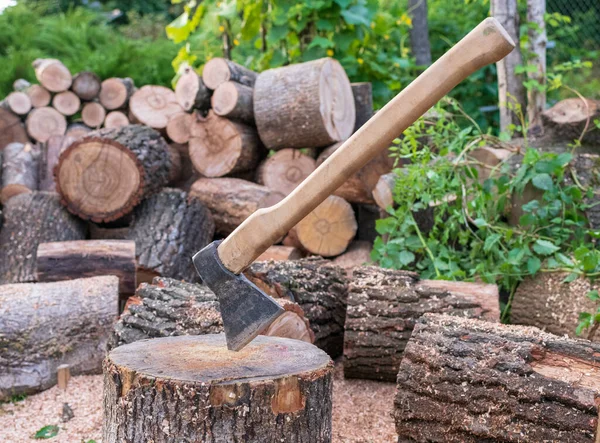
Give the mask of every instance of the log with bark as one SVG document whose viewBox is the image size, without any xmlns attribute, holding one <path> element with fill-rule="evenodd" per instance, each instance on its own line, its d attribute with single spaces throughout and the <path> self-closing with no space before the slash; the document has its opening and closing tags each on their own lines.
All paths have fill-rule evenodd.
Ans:
<svg viewBox="0 0 600 443">
<path fill-rule="evenodd" d="M 263 186 L 244 180 L 233 178 L 200 178 L 191 186 L 190 197 L 200 200 L 211 212 L 214 217 L 216 232 L 222 235 L 228 235 L 247 218 L 258 209 L 274 205 L 283 199 L 284 195 Z"/>
<path fill-rule="evenodd" d="M 284 148 L 310 148 L 326 146 L 346 139 L 353 133 L 355 122 L 355 109 L 351 86 L 345 71 L 336 60 L 327 58 L 268 70 L 260 73 L 254 86 L 254 113 L 257 129 L 262 141 L 268 149 L 278 150 Z"/>
<path fill-rule="evenodd" d="M 269 157 L 261 163 L 256 173 L 256 181 L 260 184 L 286 195 L 290 193 L 307 177 L 316 169 L 316 163 L 314 159 L 309 156 L 302 153 L 298 150 L 292 149 L 282 149 Z"/>
<path fill-rule="evenodd" d="M 93 128 L 100 128 L 105 121 L 106 115 L 106 111 L 104 107 L 99 103 L 93 102 L 87 102 L 83 107 L 81 114 L 81 119 L 88 127 Z"/>
<path fill-rule="evenodd" d="M 119 293 L 124 294 L 134 294 L 136 287 L 136 275 L 135 242 L 126 240 L 78 240 L 76 241 L 67 241 L 42 243 L 38 246 L 36 256 L 36 273 L 37 281 L 42 282 L 62 281 L 85 277 L 92 277 L 104 275 L 113 275 L 119 278 Z"/>
<path fill-rule="evenodd" d="M 19 117 L 4 109 L 0 108 L 0 151 L 4 149 L 9 143 L 29 143 L 29 138 Z"/>
<path fill-rule="evenodd" d="M 135 89 L 134 83 L 131 78 L 109 78 L 102 82 L 98 98 L 100 103 L 106 110 L 113 110 L 125 108 L 129 101 L 129 100 Z"/>
<path fill-rule="evenodd" d="M 33 108 L 45 107 L 49 105 L 52 97 L 50 92 L 45 88 L 41 85 L 37 84 L 33 84 L 23 90 L 29 97 Z"/>
<path fill-rule="evenodd" d="M 389 381 L 395 381 L 406 346 L 417 322 L 424 313 L 444 313 L 463 317 L 480 318 L 492 321 L 499 321 L 499 303 L 497 286 L 487 284 L 421 280 L 416 273 L 369 266 L 355 268 L 349 282 L 348 305 L 345 326 L 344 355 L 344 375 L 349 378 L 362 378 Z"/>
<path fill-rule="evenodd" d="M 296 260 L 304 257 L 304 253 L 297 248 L 288 246 L 280 245 L 274 245 L 270 247 L 258 257 L 257 257 L 255 261 L 284 260 Z"/>
<path fill-rule="evenodd" d="M 176 114 L 170 117 L 166 127 L 166 135 L 174 142 L 180 144 L 188 143 L 191 136 L 191 129 L 196 119 L 195 115 L 183 112 L 182 113 Z"/>
<path fill-rule="evenodd" d="M 101 87 L 101 80 L 95 73 L 88 71 L 82 71 L 75 75 L 72 82 L 71 89 L 79 98 L 86 101 L 90 101 L 98 97 Z"/>
<path fill-rule="evenodd" d="M 13 395 L 28 394 L 49 388 L 57 382 L 57 366 L 68 363 L 72 375 L 100 372 L 106 345 L 114 320 L 118 313 L 118 279 L 112 275 L 49 283 L 19 283 L 0 286 L 0 360 L 0 401 L 8 400 Z"/>
<path fill-rule="evenodd" d="M 169 120 L 173 115 L 183 112 L 183 108 L 179 104 L 174 93 L 171 89 L 161 86 L 147 85 L 142 87 L 133 94 L 129 102 L 129 109 L 137 121 L 142 124 L 158 129 L 162 129 L 166 127 Z"/>
<path fill-rule="evenodd" d="M 168 144 L 168 151 L 170 160 L 170 164 L 169 177 L 168 184 L 170 185 L 179 181 L 181 176 L 182 170 L 182 160 L 180 152 L 174 147 Z"/>
<path fill-rule="evenodd" d="M 353 132 L 355 132 L 367 122 L 373 115 L 372 85 L 368 82 L 361 82 L 357 83 L 352 83 L 351 86 L 354 100 L 355 110 L 355 123 Z"/>
<path fill-rule="evenodd" d="M 221 84 L 228 81 L 232 81 L 247 86 L 252 87 L 255 83 L 258 74 L 230 60 L 223 58 L 213 58 L 204 65 L 202 79 L 207 88 L 214 90 Z"/>
<path fill-rule="evenodd" d="M 4 205 L 12 198 L 20 194 L 34 191 L 38 189 L 40 149 L 28 143 L 24 144 L 20 143 L 11 143 L 5 147 L 2 153 L 1 186 L 0 195 L 0 202 Z"/>
<path fill-rule="evenodd" d="M 55 95 L 52 100 L 52 106 L 58 111 L 62 114 L 66 116 L 71 116 L 78 112 L 81 106 L 81 102 L 79 98 L 76 94 L 71 91 L 64 91 Z"/>
<path fill-rule="evenodd" d="M 53 136 L 42 146 L 40 158 L 39 179 L 39 190 L 44 191 L 55 191 L 56 187 L 53 170 L 58 162 L 59 156 L 63 149 L 67 147 L 74 139 L 68 136 Z"/>
<path fill-rule="evenodd" d="M 227 81 L 219 85 L 216 89 L 211 99 L 212 110 L 218 115 L 232 119 L 242 121 L 250 124 L 254 124 L 253 102 L 253 88 L 231 81 Z"/>
<path fill-rule="evenodd" d="M 264 153 L 255 129 L 250 126 L 221 117 L 210 111 L 206 118 L 199 116 L 191 127 L 191 137 L 189 141 L 189 149 L 190 157 L 196 170 L 205 177 L 220 177 L 230 174 L 254 169 L 257 165 Z"/>
<path fill-rule="evenodd" d="M 343 349 L 348 283 L 343 270 L 329 261 L 318 257 L 297 260 L 257 262 L 252 265 L 245 271 L 245 275 L 260 288 L 272 297 L 289 299 L 297 303 L 303 310 L 315 335 L 315 345 L 325 351 L 333 358 L 342 355 Z"/>
<path fill-rule="evenodd" d="M 2 101 L 0 103 L 0 107 L 1 107 L 15 114 L 20 115 L 26 115 L 30 111 L 32 107 L 32 103 L 30 97 L 24 92 L 12 92 Z"/>
<path fill-rule="evenodd" d="M 165 189 L 159 193 L 148 198 L 135 209 L 127 238 L 135 241 L 138 272 L 138 281 L 148 281 L 155 276 L 162 276 L 175 278 L 192 282 L 199 281 L 199 277 L 192 263 L 192 256 L 206 245 L 212 241 L 214 233 L 214 223 L 211 213 L 201 202 L 193 198 L 188 199 L 187 193 L 173 189 Z"/>
<path fill-rule="evenodd" d="M 35 70 L 35 74 L 37 79 L 41 85 L 51 92 L 62 92 L 68 90 L 72 83 L 72 77 L 70 72 L 59 60 L 53 59 L 36 59 L 32 64 Z"/>
<path fill-rule="evenodd" d="M 118 128 L 124 126 L 126 126 L 130 124 L 128 117 L 123 112 L 119 111 L 114 111 L 107 113 L 104 122 L 104 128 Z"/>
<path fill-rule="evenodd" d="M 73 213 L 83 218 L 98 222 L 106 222 L 115 220 L 130 212 L 144 198 L 157 192 L 168 182 L 171 167 L 168 146 L 159 133 L 148 127 L 137 125 L 131 125 L 119 128 L 105 129 L 93 132 L 74 142 L 61 153 L 55 172 L 57 188 L 62 197 L 63 204 Z"/>
<path fill-rule="evenodd" d="M 208 110 L 210 107 L 210 102 L 211 92 L 205 85 L 202 79 L 192 67 L 186 67 L 178 81 L 175 88 L 175 95 L 178 102 L 184 111 L 189 111 L 195 108 L 204 111 Z"/>
<path fill-rule="evenodd" d="M 309 343 L 285 338 L 260 336 L 241 351 L 234 353 L 227 351 L 224 334 L 170 337 L 137 342 L 114 349 L 108 356 L 104 366 L 104 411 L 103 442 L 110 443 L 125 441 L 133 443 L 150 441 L 161 442 L 176 440 L 212 443 L 242 441 L 249 443 L 302 442 L 327 443 L 331 441 L 332 387 L 333 362 L 326 354 Z"/>
<path fill-rule="evenodd" d="M 573 141 L 582 137 L 584 142 L 593 144 L 600 142 L 599 130 L 595 127 L 594 120 L 600 116 L 600 101 L 586 98 L 570 98 L 561 101 L 556 104 L 542 113 L 542 120 L 546 129 L 551 132 L 553 138 L 562 140 Z"/>
<path fill-rule="evenodd" d="M 131 297 L 126 309 L 114 326 L 114 330 L 109 340 L 109 349 L 143 339 L 184 335 L 199 335 L 219 333 L 223 332 L 223 328 L 218 299 L 215 294 L 203 285 L 187 283 L 169 278 L 155 277 L 151 283 L 142 283 L 137 290 L 135 297 Z M 285 337 L 312 343 L 315 337 L 302 310 L 297 304 L 285 299 L 276 299 L 287 312 L 262 335 Z"/>
<path fill-rule="evenodd" d="M 390 172 L 381 176 L 372 192 L 373 199 L 378 207 L 384 210 L 394 206 L 394 191 L 396 179 L 396 172 Z"/>
<path fill-rule="evenodd" d="M 56 193 L 42 192 L 33 192 L 16 196 L 8 201 L 4 208 L 4 225 L 0 233 L 0 247 L 3 257 L 0 261 L 0 283 L 35 282 L 36 252 L 39 244 L 45 242 L 85 239 L 87 229 L 85 223 L 68 213 L 59 203 L 59 197 Z"/>
<path fill-rule="evenodd" d="M 347 274 L 351 276 L 353 268 L 360 266 L 367 265 L 372 262 L 370 254 L 373 248 L 372 243 L 367 241 L 353 241 L 347 249 L 346 252 L 340 255 L 333 260 L 334 264 L 346 270 Z"/>
<path fill-rule="evenodd" d="M 357 232 L 357 225 L 355 216 L 351 205 L 342 198 L 333 195 L 330 196 L 295 226 L 296 235 L 303 248 L 312 253 L 326 257 L 330 257 L 338 255 L 345 251 Z"/>
<path fill-rule="evenodd" d="M 176 182 L 171 182 L 168 186 L 181 189 L 188 193 L 192 185 L 200 176 L 195 170 L 189 156 L 189 148 L 187 144 L 170 143 L 170 148 L 176 150 L 179 154 L 181 166 L 179 177 Z"/>
<path fill-rule="evenodd" d="M 58 135 L 64 135 L 67 128 L 67 122 L 64 116 L 52 107 L 40 107 L 32 110 L 27 116 L 26 123 L 27 132 L 29 136 L 38 142 L 46 142 L 51 136 Z"/>
<path fill-rule="evenodd" d="M 404 354 L 398 375 L 394 414 L 399 441 L 490 442 L 596 442 L 600 436 L 598 429 L 598 393 L 600 389 L 600 346 L 586 341 L 579 341 L 547 334 L 535 328 L 494 324 L 477 320 L 441 315 L 426 314 L 417 324 Z"/>
</svg>

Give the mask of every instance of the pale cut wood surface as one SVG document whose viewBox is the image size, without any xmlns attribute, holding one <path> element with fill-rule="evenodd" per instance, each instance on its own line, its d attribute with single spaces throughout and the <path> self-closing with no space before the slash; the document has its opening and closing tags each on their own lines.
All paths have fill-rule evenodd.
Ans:
<svg viewBox="0 0 600 443">
<path fill-rule="evenodd" d="M 91 128 L 97 128 L 101 127 L 105 120 L 106 116 L 106 111 L 103 106 L 99 103 L 91 102 L 87 102 L 84 106 L 81 113 L 81 117 L 84 123 Z"/>
<path fill-rule="evenodd" d="M 257 182 L 269 188 L 287 195 L 293 191 L 298 185 L 316 169 L 316 163 L 314 159 L 294 149 L 284 149 L 277 152 L 265 160 L 258 168 L 256 174 Z"/>
<path fill-rule="evenodd" d="M 160 129 L 165 128 L 170 118 L 174 115 L 184 111 L 176 99 L 174 91 L 162 86 L 147 85 L 142 87 L 132 95 L 129 103 L 130 111 L 140 123 L 144 124 L 153 128 Z"/>
<path fill-rule="evenodd" d="M 52 104 L 53 107 L 62 114 L 66 116 L 71 116 L 75 114 L 79 109 L 81 105 L 81 102 L 78 96 L 71 91 L 64 91 L 57 94 L 53 97 Z"/>
<path fill-rule="evenodd" d="M 234 81 L 243 85 L 249 86 L 253 86 L 256 80 L 258 74 L 228 59 L 216 57 L 210 60 L 206 63 L 203 69 L 202 79 L 205 85 L 210 89 L 214 90 L 221 84 L 228 81 Z"/>
<path fill-rule="evenodd" d="M 348 178 L 381 151 L 389 147 L 394 139 L 461 81 L 477 70 L 506 56 L 515 47 L 512 40 L 496 19 L 487 18 L 393 99 L 360 129 L 284 200 L 271 208 L 258 211 L 238 228 L 235 233 L 223 241 L 218 248 L 220 258 L 225 266 L 234 273 L 239 273 L 267 248 L 284 235 L 307 214 L 316 207 Z"/>
<path fill-rule="evenodd" d="M 32 64 L 35 70 L 36 77 L 42 86 L 44 86 L 49 92 L 60 92 L 68 90 L 72 83 L 72 77 L 70 72 L 59 60 L 53 59 L 36 59 Z"/>
<path fill-rule="evenodd" d="M 228 81 L 219 85 L 215 91 L 211 99 L 212 108 L 216 114 L 222 116 L 233 119 L 240 120 L 254 125 L 253 98 L 253 88 L 232 81 Z"/>
<path fill-rule="evenodd" d="M 191 134 L 191 128 L 195 120 L 195 115 L 183 112 L 174 115 L 170 117 L 166 127 L 166 135 L 174 142 L 180 144 L 186 143 L 190 140 Z"/>
<path fill-rule="evenodd" d="M 128 117 L 123 112 L 119 111 L 112 111 L 107 114 L 104 121 L 104 128 L 116 128 L 129 125 L 130 123 Z"/>
<path fill-rule="evenodd" d="M 40 107 L 32 110 L 28 115 L 26 121 L 26 125 L 27 131 L 30 137 L 39 142 L 46 142 L 52 135 L 64 135 L 67 127 L 67 123 L 65 117 L 52 107 Z"/>
<path fill-rule="evenodd" d="M 51 101 L 51 95 L 49 91 L 41 85 L 34 84 L 24 90 L 30 98 L 32 105 L 35 108 L 48 106 Z"/>
<path fill-rule="evenodd" d="M 134 91 L 134 84 L 132 79 L 128 78 L 110 78 L 102 81 L 99 97 L 100 103 L 108 110 L 113 110 L 123 108 L 127 105 L 130 97 Z"/>
<path fill-rule="evenodd" d="M 80 99 L 89 101 L 95 99 L 99 94 L 101 86 L 101 80 L 95 73 L 88 71 L 82 71 L 73 77 L 71 89 Z"/>
<path fill-rule="evenodd" d="M 0 104 L 1 106 L 17 115 L 26 115 L 30 111 L 32 107 L 32 103 L 30 97 L 24 92 L 11 92 Z"/>
<path fill-rule="evenodd" d="M 175 88 L 175 95 L 178 102 L 185 111 L 189 111 L 195 108 L 202 110 L 207 110 L 210 106 L 210 100 L 211 92 L 204 84 L 202 79 L 193 68 L 187 67 L 179 79 Z"/>
</svg>

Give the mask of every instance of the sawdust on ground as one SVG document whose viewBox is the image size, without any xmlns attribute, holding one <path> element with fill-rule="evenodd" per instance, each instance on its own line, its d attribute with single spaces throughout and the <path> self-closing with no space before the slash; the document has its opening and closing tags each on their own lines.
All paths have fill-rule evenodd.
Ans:
<svg viewBox="0 0 600 443">
<path fill-rule="evenodd" d="M 102 409 L 102 375 L 72 377 L 66 391 L 60 390 L 57 386 L 38 394 L 29 396 L 20 402 L 0 404 L 0 441 L 4 443 L 18 443 L 36 441 L 33 437 L 38 430 L 47 425 L 57 425 L 60 429 L 57 436 L 46 441 L 57 443 L 79 443 L 91 440 L 101 443 Z M 392 412 L 395 387 L 393 383 L 386 383 L 363 380 L 344 380 L 342 363 L 337 361 L 335 371 L 333 409 L 333 443 L 387 443 L 396 441 Z M 67 422 L 62 422 L 61 417 L 64 402 L 69 404 L 74 414 L 73 418 Z"/>
</svg>

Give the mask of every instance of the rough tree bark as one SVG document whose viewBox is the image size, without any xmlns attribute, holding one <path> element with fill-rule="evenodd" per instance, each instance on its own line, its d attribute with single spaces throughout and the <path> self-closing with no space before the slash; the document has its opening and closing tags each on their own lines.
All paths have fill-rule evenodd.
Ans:
<svg viewBox="0 0 600 443">
<path fill-rule="evenodd" d="M 40 151 L 37 147 L 30 144 L 12 143 L 5 147 L 2 153 L 1 183 L 0 198 L 0 202 L 4 205 L 13 197 L 20 194 L 34 191 L 38 189 L 38 179 Z"/>
<path fill-rule="evenodd" d="M 39 174 L 39 190 L 44 191 L 55 191 L 56 187 L 53 170 L 58 162 L 61 151 L 73 141 L 75 140 L 68 136 L 51 136 L 48 140 L 42 147 L 41 152 Z"/>
<path fill-rule="evenodd" d="M 350 378 L 362 378 L 389 381 L 395 381 L 403 354 L 417 321 L 425 312 L 446 313 L 463 317 L 482 318 L 491 321 L 499 321 L 498 289 L 496 285 L 424 280 L 419 280 L 417 273 L 393 270 L 370 266 L 355 268 L 349 283 L 348 304 L 345 326 L 344 357 L 344 375 Z"/>
<path fill-rule="evenodd" d="M 547 37 L 545 24 L 546 0 L 527 0 L 527 14 L 529 45 L 528 49 L 531 55 L 527 63 L 530 66 L 535 66 L 536 70 L 527 74 L 529 79 L 537 82 L 542 85 L 546 85 L 546 53 Z M 527 113 L 530 127 L 529 132 L 533 134 L 541 134 L 543 129 L 542 126 L 542 114 L 546 106 L 546 90 L 541 91 L 534 87 L 529 89 L 527 93 Z"/>
<path fill-rule="evenodd" d="M 502 325 L 451 316 L 426 314 L 417 324 L 404 354 L 398 375 L 394 414 L 399 441 L 429 442 L 433 441 L 456 442 L 598 442 L 598 392 L 600 388 L 600 346 L 586 341 L 578 341 L 546 334 L 536 328 Z"/>
<path fill-rule="evenodd" d="M 72 240 L 81 240 L 85 238 L 87 229 L 85 223 L 68 213 L 59 203 L 59 197 L 56 193 L 42 192 L 33 192 L 16 196 L 4 206 L 4 225 L 0 233 L 0 248 L 3 256 L 0 262 L 0 283 L 32 282 L 36 280 L 35 274 L 36 262 L 36 252 L 39 244 L 45 242 Z"/>
<path fill-rule="evenodd" d="M 305 342 L 277 337 L 258 337 L 241 351 L 233 353 L 226 350 L 224 335 L 210 335 L 169 337 L 137 342 L 117 348 L 110 353 L 104 365 L 104 413 L 103 442 L 163 442 L 179 440 L 211 443 L 241 441 L 250 443 L 301 442 L 329 443 L 331 439 L 331 407 L 333 363 L 325 353 Z"/>
<path fill-rule="evenodd" d="M 71 374 L 99 373 L 105 353 L 106 344 L 114 320 L 118 312 L 118 279 L 112 275 L 51 283 L 25 283 L 0 286 L 0 364 L 0 400 L 8 400 L 11 395 L 31 393 L 46 389 L 56 383 L 56 368 L 62 364 L 69 364 Z"/>
<path fill-rule="evenodd" d="M 410 31 L 411 48 L 416 60 L 416 64 L 420 66 L 429 66 L 432 62 L 430 42 L 429 41 L 429 33 L 427 11 L 427 0 L 408 0 L 408 12 L 412 19 L 412 24 Z"/>
</svg>

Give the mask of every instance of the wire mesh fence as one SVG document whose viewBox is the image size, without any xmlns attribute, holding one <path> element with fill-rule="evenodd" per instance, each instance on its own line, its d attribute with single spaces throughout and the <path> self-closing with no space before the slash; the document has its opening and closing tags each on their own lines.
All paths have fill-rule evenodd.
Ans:
<svg viewBox="0 0 600 443">
<path fill-rule="evenodd" d="M 556 31 L 557 37 L 555 41 L 549 41 L 549 55 L 553 54 L 560 59 L 564 59 L 573 54 L 574 50 L 589 51 L 600 50 L 600 0 L 547 0 L 547 13 L 558 13 L 571 18 L 571 24 Z"/>
</svg>

